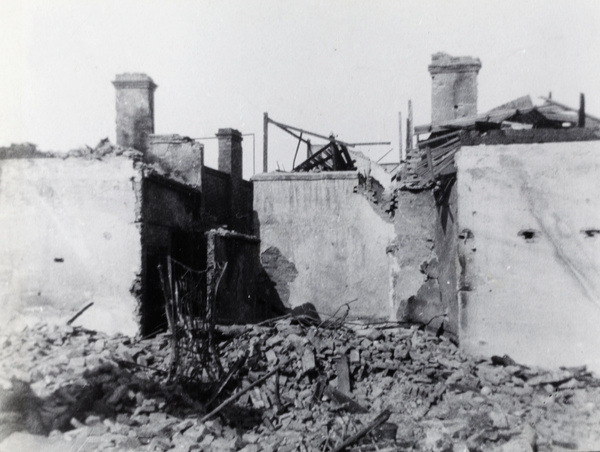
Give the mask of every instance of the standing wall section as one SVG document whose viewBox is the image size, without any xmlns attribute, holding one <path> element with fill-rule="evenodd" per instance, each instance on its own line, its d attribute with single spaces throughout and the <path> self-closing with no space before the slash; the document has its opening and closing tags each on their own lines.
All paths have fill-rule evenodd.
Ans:
<svg viewBox="0 0 600 452">
<path fill-rule="evenodd" d="M 253 234 L 253 185 L 251 182 L 241 179 L 232 179 L 231 205 L 232 211 L 229 227 L 233 230 L 246 234 Z"/>
<path fill-rule="evenodd" d="M 206 221 L 210 223 L 215 227 L 229 224 L 231 213 L 231 177 L 227 174 L 205 166 L 202 169 L 202 191 L 204 203 L 203 204 L 203 213 L 206 217 Z"/>
<path fill-rule="evenodd" d="M 150 174 L 143 178 L 142 227 L 143 259 L 141 330 L 143 335 L 153 334 L 167 326 L 164 311 L 164 300 L 158 268 L 159 264 L 165 268 L 169 256 L 176 261 L 172 268 L 183 269 L 182 265 L 195 270 L 204 270 L 206 266 L 206 251 L 203 233 L 201 193 L 189 186 L 161 176 Z M 173 277 L 177 277 L 177 269 Z"/>
<path fill-rule="evenodd" d="M 212 230 L 207 233 L 207 288 L 209 300 L 215 299 L 215 314 L 217 323 L 254 323 L 285 314 L 285 310 L 277 297 L 269 296 L 267 289 L 260 260 L 260 241 L 255 237 L 222 229 Z"/>
<path fill-rule="evenodd" d="M 600 141 L 583 142 L 463 147 L 456 156 L 459 248 L 459 333 L 461 346 L 470 353 L 488 355 L 507 355 L 524 364 L 548 366 L 571 366 L 586 365 L 596 372 L 600 370 L 600 255 Z"/>
<path fill-rule="evenodd" d="M 359 177 L 357 172 L 335 172 L 331 173 L 271 173 L 258 175 L 253 178 L 254 188 L 255 229 L 261 240 L 261 261 L 284 305 L 291 308 L 311 302 L 319 312 L 332 316 L 344 303 L 351 303 L 350 316 L 388 319 L 396 317 L 391 295 L 391 269 L 389 264 L 388 247 L 394 238 L 394 223 L 387 221 L 374 209 L 365 196 L 358 194 Z"/>
<path fill-rule="evenodd" d="M 112 156 L 103 159 L 67 158 L 8 159 L 0 161 L 0 280 L 1 328 L 17 327 L 25 322 L 38 320 L 50 323 L 57 321 L 63 324 L 73 315 L 91 301 L 95 304 L 76 320 L 77 325 L 110 333 L 119 332 L 132 335 L 138 332 L 138 300 L 134 293 L 141 269 L 140 205 L 141 173 L 129 158 Z"/>
</svg>

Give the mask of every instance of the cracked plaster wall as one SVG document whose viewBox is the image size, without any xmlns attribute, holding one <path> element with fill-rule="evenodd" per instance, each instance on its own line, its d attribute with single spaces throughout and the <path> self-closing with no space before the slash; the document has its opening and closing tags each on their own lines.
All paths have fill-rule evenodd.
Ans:
<svg viewBox="0 0 600 452">
<path fill-rule="evenodd" d="M 463 147 L 456 157 L 458 171 L 457 184 L 460 275 L 459 320 L 460 345 L 470 353 L 489 355 L 509 355 L 518 362 L 541 366 L 584 365 L 600 373 L 600 337 L 597 332 L 600 321 L 600 166 L 600 141 L 583 142 Z"/>
<path fill-rule="evenodd" d="M 102 160 L 71 158 L 16 159 L 0 160 L 0 281 L 1 329 L 18 327 L 25 322 L 36 320 L 65 322 L 76 312 L 90 302 L 95 302 L 77 321 L 78 325 L 111 333 L 118 331 L 134 335 L 138 329 L 137 317 L 138 301 L 131 291 L 141 272 L 141 247 L 140 230 L 138 225 L 141 171 L 135 168 L 133 161 L 125 157 L 113 157 Z"/>
<path fill-rule="evenodd" d="M 254 206 L 257 220 L 256 229 L 260 235 L 264 268 L 275 283 L 283 304 L 291 308 L 310 302 L 322 313 L 333 315 L 344 303 L 351 302 L 350 316 L 387 319 L 396 317 L 390 298 L 390 267 L 388 259 L 388 248 L 395 236 L 393 220 L 386 221 L 365 196 L 356 192 L 359 184 L 358 172 L 338 172 L 334 173 L 271 173 L 254 176 Z M 273 262 L 285 262 L 285 265 L 273 265 Z"/>
</svg>

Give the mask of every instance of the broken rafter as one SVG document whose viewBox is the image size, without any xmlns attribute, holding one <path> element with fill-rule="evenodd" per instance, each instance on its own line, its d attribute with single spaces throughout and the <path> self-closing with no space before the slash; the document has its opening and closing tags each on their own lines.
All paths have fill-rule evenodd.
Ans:
<svg viewBox="0 0 600 452">
<path fill-rule="evenodd" d="M 277 373 L 281 369 L 288 364 L 288 360 L 287 362 L 281 364 L 245 388 L 234 394 L 209 413 L 207 414 L 199 420 L 200 423 L 204 422 L 212 417 L 219 412 L 228 405 L 234 401 L 238 399 L 243 395 L 255 387 L 261 384 L 269 378 Z"/>
<path fill-rule="evenodd" d="M 300 164 L 292 169 L 295 172 L 307 172 L 316 169 L 324 171 L 347 171 L 355 169 L 354 162 L 351 158 L 345 146 L 332 141 L 316 153 Z"/>
<path fill-rule="evenodd" d="M 540 96 L 540 98 L 544 100 L 548 103 L 569 111 L 575 112 L 579 113 L 579 109 L 577 109 L 573 108 L 561 103 L 557 102 L 551 98 Z M 595 121 L 600 121 L 600 118 L 592 115 L 588 113 L 585 113 L 585 117 L 589 119 L 591 119 Z"/>
<path fill-rule="evenodd" d="M 349 146 L 354 147 L 361 146 L 380 145 L 390 145 L 391 143 L 392 142 L 364 142 L 354 143 L 350 143 Z"/>
<path fill-rule="evenodd" d="M 451 132 L 434 138 L 421 141 L 419 141 L 419 146 L 421 147 L 425 146 L 429 146 L 434 143 L 436 143 L 445 139 L 456 136 L 460 135 L 461 131 L 462 130 L 456 130 L 458 131 Z"/>
<path fill-rule="evenodd" d="M 307 142 L 307 141 L 302 139 L 302 132 L 301 132 L 299 137 L 297 138 L 299 139 L 295 154 L 294 156 L 293 163 L 292 167 L 295 168 L 296 165 L 295 164 L 296 159 L 300 146 L 301 142 Z"/>
<path fill-rule="evenodd" d="M 348 143 L 329 137 L 312 132 L 292 126 L 287 125 L 274 120 L 270 118 L 267 118 L 268 122 L 272 123 L 280 128 L 289 132 L 291 130 L 302 133 L 333 142 L 347 146 L 354 147 L 355 145 Z"/>
<path fill-rule="evenodd" d="M 351 437 L 344 441 L 331 452 L 340 452 L 344 450 L 348 447 L 354 444 L 359 440 L 371 432 L 385 423 L 389 418 L 391 414 L 389 410 L 386 409 L 377 416 L 372 423 L 367 426 L 361 430 Z"/>
<path fill-rule="evenodd" d="M 390 149 L 382 156 L 375 162 L 378 163 L 389 154 L 393 151 L 393 148 Z"/>
<path fill-rule="evenodd" d="M 80 316 L 95 303 L 93 302 L 91 302 L 89 303 L 81 309 L 65 323 L 68 325 L 70 325 Z"/>
<path fill-rule="evenodd" d="M 305 139 L 301 138 L 304 133 L 304 131 L 300 131 L 300 135 L 297 134 L 293 132 L 286 127 L 283 127 L 277 124 L 274 125 L 277 125 L 283 130 L 289 134 L 293 136 L 299 140 L 299 142 L 303 142 L 307 144 L 309 143 L 309 141 Z M 275 123 L 272 121 L 271 121 L 271 122 Z"/>
</svg>

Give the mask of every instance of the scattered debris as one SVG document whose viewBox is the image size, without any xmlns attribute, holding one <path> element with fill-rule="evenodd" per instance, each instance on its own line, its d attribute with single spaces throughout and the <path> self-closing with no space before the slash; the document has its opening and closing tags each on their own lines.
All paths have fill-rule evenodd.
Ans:
<svg viewBox="0 0 600 452">
<path fill-rule="evenodd" d="M 307 323 L 290 316 L 262 325 L 218 327 L 215 338 L 223 373 L 220 381 L 194 385 L 168 378 L 171 355 L 169 332 L 149 339 L 134 340 L 123 336 L 111 336 L 75 327 L 42 325 L 0 338 L 0 451 L 8 450 L 27 431 L 33 444 L 40 435 L 49 435 L 48 442 L 64 450 L 85 445 L 92 450 L 190 451 L 195 450 L 248 451 L 333 451 L 405 450 L 424 451 L 462 450 L 466 451 L 509 450 L 526 445 L 541 452 L 574 445 L 583 451 L 600 448 L 600 381 L 583 367 L 549 371 L 522 366 L 507 356 L 484 361 L 465 356 L 446 336 L 390 324 L 371 326 L 346 322 Z"/>
</svg>

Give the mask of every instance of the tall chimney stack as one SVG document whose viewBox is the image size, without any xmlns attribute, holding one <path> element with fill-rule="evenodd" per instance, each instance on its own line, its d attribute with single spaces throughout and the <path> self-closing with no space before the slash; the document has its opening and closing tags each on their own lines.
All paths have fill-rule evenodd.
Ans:
<svg viewBox="0 0 600 452">
<path fill-rule="evenodd" d="M 238 130 L 230 128 L 221 128 L 216 135 L 218 139 L 219 146 L 218 165 L 219 171 L 230 174 L 233 179 L 242 179 L 243 173 L 242 150 L 242 134 Z"/>
<path fill-rule="evenodd" d="M 157 86 L 149 76 L 139 73 L 117 74 L 116 80 L 112 82 L 116 89 L 116 122 L 117 144 L 124 147 L 131 147 L 143 152 L 147 150 L 149 135 L 154 133 L 154 92 Z"/>
<path fill-rule="evenodd" d="M 432 104 L 431 121 L 433 125 L 459 118 L 477 115 L 477 76 L 481 66 L 481 60 L 467 56 L 461 57 L 453 57 L 445 53 L 441 52 L 432 55 L 432 62 L 428 68 L 432 78 Z"/>
</svg>

